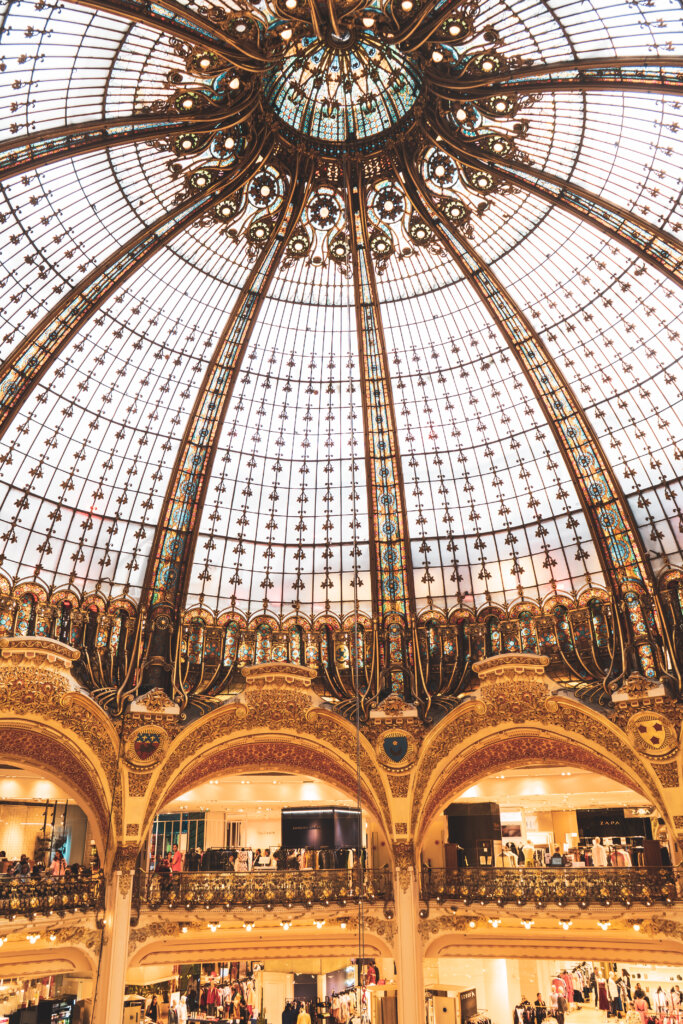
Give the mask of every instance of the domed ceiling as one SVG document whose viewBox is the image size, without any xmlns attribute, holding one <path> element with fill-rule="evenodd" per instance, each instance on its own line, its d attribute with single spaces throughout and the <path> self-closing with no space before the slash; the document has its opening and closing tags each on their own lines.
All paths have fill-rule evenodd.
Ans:
<svg viewBox="0 0 683 1024">
<path fill-rule="evenodd" d="M 60 608 L 97 616 L 108 651 L 123 608 L 136 664 L 237 662 L 241 641 L 259 629 L 301 631 L 301 646 L 268 647 L 267 657 L 326 664 L 327 684 L 338 688 L 365 631 L 361 667 L 374 663 L 375 691 L 445 694 L 444 667 L 503 649 L 555 653 L 573 679 L 619 679 L 629 672 L 680 679 L 683 408 L 680 371 L 683 262 L 683 18 L 674 0 L 616 3 L 605 0 L 266 0 L 217 3 L 9 0 L 2 16 L 1 261 L 0 496 L 3 632 L 43 630 L 79 646 L 87 640 Z M 419 653 L 441 664 L 438 684 L 427 681 Z M 48 616 L 21 610 L 26 600 L 53 609 Z M 427 622 L 447 633 L 417 635 Z M 259 660 L 258 636 L 244 658 Z"/>
</svg>

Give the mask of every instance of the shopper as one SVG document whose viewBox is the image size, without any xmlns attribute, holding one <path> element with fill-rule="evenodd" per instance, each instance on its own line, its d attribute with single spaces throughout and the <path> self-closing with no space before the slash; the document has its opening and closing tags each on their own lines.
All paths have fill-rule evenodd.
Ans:
<svg viewBox="0 0 683 1024">
<path fill-rule="evenodd" d="M 29 860 L 27 854 L 22 854 L 20 860 L 14 866 L 12 870 L 13 876 L 18 878 L 20 882 L 25 883 L 30 880 L 31 872 L 32 868 Z"/>
<path fill-rule="evenodd" d="M 178 849 L 178 845 L 174 843 L 172 847 L 170 862 L 171 869 L 174 874 L 182 872 L 183 868 L 183 853 Z"/>
<path fill-rule="evenodd" d="M 621 1001 L 619 988 L 616 981 L 616 977 L 614 972 L 610 972 L 607 979 L 607 991 L 609 1003 L 609 1007 L 608 1016 L 615 1016 L 621 1012 Z"/>
<path fill-rule="evenodd" d="M 0 875 L 6 874 L 8 870 L 10 865 L 10 861 L 8 859 L 4 850 L 0 851 Z"/>
<path fill-rule="evenodd" d="M 542 994 L 538 991 L 534 1005 L 535 1009 L 535 1016 L 536 1024 L 540 1024 L 547 1017 L 547 1007 L 545 1002 L 542 997 Z"/>
<path fill-rule="evenodd" d="M 641 1020 L 641 1024 L 647 1024 L 648 1012 L 648 1004 L 645 997 L 645 994 L 639 984 L 638 984 L 634 992 L 634 1010 L 640 1014 Z"/>
<path fill-rule="evenodd" d="M 550 858 L 549 862 L 549 866 L 554 867 L 565 867 L 565 860 L 560 850 L 560 846 L 555 846 L 554 852 Z"/>
<path fill-rule="evenodd" d="M 193 978 L 189 981 L 185 997 L 188 1014 L 194 1014 L 199 1008 L 199 998 L 197 984 L 196 980 Z"/>
<path fill-rule="evenodd" d="M 61 879 L 66 875 L 67 863 L 61 851 L 57 850 L 54 855 L 54 857 L 49 869 L 49 872 L 53 879 Z"/>
<path fill-rule="evenodd" d="M 300 1011 L 298 1015 L 296 1024 L 311 1024 L 311 1018 L 307 1008 L 307 1004 L 302 1004 Z"/>
<path fill-rule="evenodd" d="M 146 1016 L 152 1021 L 157 1022 L 158 1018 L 159 1008 L 156 993 L 152 997 L 151 1001 L 146 1010 Z"/>
</svg>

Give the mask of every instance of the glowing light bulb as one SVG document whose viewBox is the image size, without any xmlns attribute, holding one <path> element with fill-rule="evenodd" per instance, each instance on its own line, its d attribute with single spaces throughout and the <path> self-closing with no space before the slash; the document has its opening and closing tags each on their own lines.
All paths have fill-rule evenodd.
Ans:
<svg viewBox="0 0 683 1024">
<path fill-rule="evenodd" d="M 523 919 L 521 922 L 522 926 L 527 930 L 530 930 L 534 923 L 534 921 L 530 919 Z"/>
<path fill-rule="evenodd" d="M 181 144 L 181 145 L 184 150 L 190 150 L 192 147 L 192 141 L 189 139 L 184 139 Z"/>
<path fill-rule="evenodd" d="M 320 930 L 325 925 L 325 921 L 323 920 L 314 920 L 314 924 L 317 929 Z"/>
<path fill-rule="evenodd" d="M 33 945 L 38 941 L 40 937 L 39 933 L 28 933 L 26 937 L 28 942 Z"/>
<path fill-rule="evenodd" d="M 410 12 L 413 8 L 413 4 L 412 0 L 402 0 L 401 6 L 402 10 L 406 12 Z"/>
<path fill-rule="evenodd" d="M 229 150 L 233 149 L 235 145 L 235 141 L 233 137 L 227 137 L 224 144 L 226 149 Z"/>
<path fill-rule="evenodd" d="M 632 927 L 634 931 L 639 932 L 641 928 L 641 927 L 640 923 L 633 923 Z"/>
<path fill-rule="evenodd" d="M 461 122 L 465 121 L 468 116 L 467 110 L 463 108 L 458 108 L 455 115 L 457 120 Z"/>
<path fill-rule="evenodd" d="M 442 62 L 444 58 L 443 53 L 439 50 L 434 50 L 432 53 L 432 58 L 433 62 L 438 63 Z"/>
<path fill-rule="evenodd" d="M 571 927 L 573 922 L 570 920 L 564 920 L 560 919 L 558 923 L 563 929 L 563 930 L 567 931 Z"/>
<path fill-rule="evenodd" d="M 289 10 L 293 10 L 296 8 L 297 4 L 297 0 L 286 0 L 286 4 L 285 5 Z"/>
<path fill-rule="evenodd" d="M 494 67 L 493 63 L 489 60 L 485 60 L 482 64 L 482 70 L 488 72 L 492 71 Z"/>
<path fill-rule="evenodd" d="M 233 77 L 228 84 L 229 84 L 229 88 L 234 91 L 240 87 L 240 79 L 237 77 Z"/>
<path fill-rule="evenodd" d="M 375 18 L 368 16 L 362 17 L 362 23 L 365 28 L 372 28 L 375 23 Z"/>
<path fill-rule="evenodd" d="M 192 109 L 193 105 L 193 101 L 190 97 L 183 99 L 182 104 L 183 109 L 188 110 Z"/>
<path fill-rule="evenodd" d="M 260 193 L 262 197 L 267 197 L 271 194 L 271 190 L 270 186 L 266 185 L 263 185 L 260 189 Z"/>
<path fill-rule="evenodd" d="M 495 105 L 495 109 L 499 112 L 504 112 L 506 108 L 506 104 L 505 101 L 501 100 L 497 101 Z M 562 773 L 563 775 L 566 773 Z"/>
<path fill-rule="evenodd" d="M 199 64 L 201 68 L 205 70 L 211 67 L 211 58 L 205 57 L 200 60 Z"/>
<path fill-rule="evenodd" d="M 441 178 L 445 176 L 446 172 L 445 168 L 441 165 L 437 165 L 435 169 L 434 173 L 437 178 Z"/>
<path fill-rule="evenodd" d="M 604 931 L 606 931 L 611 925 L 611 921 L 598 921 L 597 923 L 600 928 Z"/>
<path fill-rule="evenodd" d="M 497 918 L 493 919 L 489 919 L 489 924 L 495 929 L 496 929 L 500 926 L 501 922 L 501 920 Z"/>
<path fill-rule="evenodd" d="M 289 41 L 292 37 L 292 31 L 289 27 L 281 31 L 280 34 L 281 38 L 285 41 Z"/>
<path fill-rule="evenodd" d="M 459 35 L 461 31 L 460 26 L 456 24 L 452 24 L 449 28 L 449 34 L 454 37 Z"/>
<path fill-rule="evenodd" d="M 477 923 L 475 919 L 470 919 L 468 922 L 469 927 L 473 929 L 476 928 Z"/>
</svg>

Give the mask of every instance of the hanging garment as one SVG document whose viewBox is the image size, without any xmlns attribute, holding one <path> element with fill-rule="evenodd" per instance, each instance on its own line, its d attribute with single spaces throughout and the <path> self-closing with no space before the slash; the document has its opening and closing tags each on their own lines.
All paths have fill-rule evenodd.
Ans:
<svg viewBox="0 0 683 1024">
<path fill-rule="evenodd" d="M 609 1012 L 609 1001 L 607 991 L 607 985 L 605 979 L 597 979 L 598 993 L 598 1008 L 605 1011 Z"/>
<path fill-rule="evenodd" d="M 600 842 L 600 840 L 596 838 L 593 842 L 591 849 L 592 863 L 594 867 L 607 867 L 607 852 Z"/>
</svg>

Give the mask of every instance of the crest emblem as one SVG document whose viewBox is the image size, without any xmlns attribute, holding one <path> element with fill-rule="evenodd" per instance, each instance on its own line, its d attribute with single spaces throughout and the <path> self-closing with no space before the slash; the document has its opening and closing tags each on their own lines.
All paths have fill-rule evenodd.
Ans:
<svg viewBox="0 0 683 1024">
<path fill-rule="evenodd" d="M 377 739 L 375 749 L 379 760 L 385 767 L 401 769 L 409 767 L 415 760 L 417 753 L 417 742 L 409 732 L 394 728 L 383 732 Z"/>
<path fill-rule="evenodd" d="M 127 742 L 125 755 L 128 762 L 137 767 L 150 766 L 154 764 L 160 759 L 168 739 L 166 732 L 160 727 L 154 725 L 141 727 L 133 731 Z"/>
<path fill-rule="evenodd" d="M 134 743 L 134 750 L 139 759 L 145 761 L 150 759 L 161 745 L 162 739 L 160 732 L 157 730 L 150 730 L 138 733 Z"/>
<path fill-rule="evenodd" d="M 628 731 L 638 749 L 652 756 L 662 756 L 667 755 L 674 751 L 677 746 L 677 739 L 676 732 L 671 722 L 661 715 L 652 711 L 643 711 L 632 716 L 628 723 Z"/>
<path fill-rule="evenodd" d="M 397 764 L 404 760 L 408 752 L 408 737 L 403 734 L 397 734 L 395 735 L 385 735 L 383 742 L 383 748 L 386 755 L 390 760 Z"/>
</svg>

